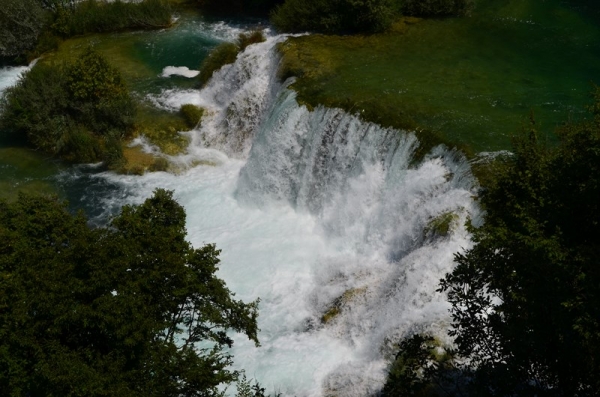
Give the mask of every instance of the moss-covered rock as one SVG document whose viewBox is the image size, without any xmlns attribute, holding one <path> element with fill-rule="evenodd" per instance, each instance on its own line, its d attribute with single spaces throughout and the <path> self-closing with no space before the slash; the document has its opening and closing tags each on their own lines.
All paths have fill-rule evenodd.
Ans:
<svg viewBox="0 0 600 397">
<path fill-rule="evenodd" d="M 457 213 L 451 212 L 446 212 L 430 220 L 424 230 L 424 235 L 433 235 L 441 237 L 445 237 L 449 235 L 449 234 L 457 224 L 459 217 Z"/>
<path fill-rule="evenodd" d="M 356 299 L 360 297 L 365 295 L 367 291 L 367 287 L 363 287 L 359 288 L 352 288 L 347 290 L 340 296 L 334 300 L 328 310 L 322 315 L 321 320 L 322 324 L 327 324 L 336 318 L 340 315 L 344 307 Z"/>
</svg>

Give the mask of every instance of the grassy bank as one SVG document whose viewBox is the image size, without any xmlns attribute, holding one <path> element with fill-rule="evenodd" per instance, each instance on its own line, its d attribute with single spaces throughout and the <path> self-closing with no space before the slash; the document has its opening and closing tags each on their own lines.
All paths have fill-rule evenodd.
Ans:
<svg viewBox="0 0 600 397">
<path fill-rule="evenodd" d="M 539 4 L 532 0 L 508 0 L 491 4 L 481 2 L 471 17 L 423 20 L 414 18 L 397 21 L 388 33 L 366 36 L 328 36 L 314 35 L 290 38 L 280 48 L 283 55 L 282 77 L 298 76 L 293 88 L 298 92 L 299 101 L 310 106 L 322 105 L 339 107 L 382 125 L 417 131 L 428 145 L 437 141 L 459 143 L 477 152 L 509 148 L 510 136 L 526 123 L 532 109 L 543 135 L 550 137 L 555 127 L 570 117 L 578 118 L 588 98 L 590 82 L 598 78 L 596 71 L 600 68 L 600 51 L 595 44 L 600 38 L 598 26 L 588 19 L 585 8 L 578 9 L 555 0 Z"/>
</svg>

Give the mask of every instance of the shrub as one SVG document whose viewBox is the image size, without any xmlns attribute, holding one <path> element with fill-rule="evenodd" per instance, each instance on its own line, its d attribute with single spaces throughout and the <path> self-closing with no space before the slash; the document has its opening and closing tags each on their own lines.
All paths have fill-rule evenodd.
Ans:
<svg viewBox="0 0 600 397">
<path fill-rule="evenodd" d="M 254 44 L 264 42 L 266 39 L 263 32 L 260 30 L 255 30 L 249 33 L 243 33 L 239 34 L 237 41 L 238 46 L 240 51 L 244 51 L 248 46 Z"/>
<path fill-rule="evenodd" d="M 200 69 L 199 79 L 201 85 L 205 85 L 208 81 L 214 72 L 218 70 L 225 65 L 235 62 L 239 49 L 237 45 L 233 43 L 223 43 L 214 49 L 204 61 Z"/>
<path fill-rule="evenodd" d="M 0 12 L 0 58 L 17 58 L 34 48 L 41 33 L 45 22 L 44 11 L 35 0 L 3 0 Z"/>
<path fill-rule="evenodd" d="M 193 128 L 199 123 L 203 115 L 204 110 L 197 106 L 190 104 L 186 104 L 181 106 L 180 113 L 184 119 L 188 127 Z"/>
<path fill-rule="evenodd" d="M 257 309 L 258 301 L 246 303 L 235 299 L 223 280 L 217 277 L 220 251 L 210 244 L 196 249 L 186 240 L 185 211 L 172 197 L 172 192 L 159 189 L 141 205 L 124 206 L 106 227 L 91 228 L 83 214 L 71 215 L 58 198 L 27 195 L 20 195 L 15 203 L 0 202 L 0 349 L 0 388 L 2 396 L 169 397 L 197 397 L 222 396 L 222 387 L 236 380 L 238 372 L 231 370 L 232 358 L 228 350 L 234 342 L 230 335 L 239 332 L 258 345 Z"/>
<path fill-rule="evenodd" d="M 473 0 L 403 0 L 402 5 L 402 10 L 403 14 L 413 16 L 458 16 L 467 14 L 473 9 Z"/>
<path fill-rule="evenodd" d="M 271 17 L 272 22 L 278 30 L 286 32 L 295 32 L 310 31 L 326 33 L 369 33 L 385 31 L 399 14 L 398 4 L 396 0 L 287 0 L 284 4 L 276 8 Z"/>
<path fill-rule="evenodd" d="M 104 58 L 89 48 L 84 54 L 71 65 L 57 66 L 39 63 L 15 86 L 7 90 L 1 101 L 2 113 L 0 117 L 0 127 L 14 139 L 24 139 L 31 145 L 46 152 L 74 162 L 89 162 L 105 160 L 108 165 L 115 164 L 121 158 L 120 139 L 132 131 L 135 112 L 135 104 L 130 96 L 118 71 L 110 66 Z"/>
<path fill-rule="evenodd" d="M 116 129 L 125 134 L 133 128 L 135 109 L 135 105 L 124 82 L 119 71 L 110 65 L 106 59 L 90 47 L 71 65 L 65 70 L 67 91 L 72 99 L 72 106 L 81 122 L 88 126 L 90 130 L 97 134 L 103 134 L 112 129 Z"/>
<path fill-rule="evenodd" d="M 203 9 L 209 12 L 218 13 L 236 14 L 267 15 L 275 6 L 284 2 L 284 0 L 197 0 L 197 1 Z"/>
<path fill-rule="evenodd" d="M 120 31 L 136 29 L 150 29 L 168 26 L 171 22 L 171 9 L 168 0 L 145 0 L 138 3 L 117 1 L 111 2 L 106 2 L 95 0 L 87 0 L 75 5 L 68 6 L 59 5 L 55 7 L 55 19 L 52 25 L 53 31 L 65 37 L 84 34 Z"/>
<path fill-rule="evenodd" d="M 261 30 L 256 30 L 249 33 L 240 33 L 235 43 L 224 43 L 215 48 L 204 61 L 201 66 L 199 78 L 201 87 L 206 84 L 214 72 L 218 70 L 225 65 L 228 64 L 234 63 L 238 54 L 252 44 L 263 42 L 266 40 L 265 36 Z"/>
</svg>

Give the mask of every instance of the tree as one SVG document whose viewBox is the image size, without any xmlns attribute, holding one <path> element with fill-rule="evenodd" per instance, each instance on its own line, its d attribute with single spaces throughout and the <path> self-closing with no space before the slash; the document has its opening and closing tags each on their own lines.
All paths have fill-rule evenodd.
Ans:
<svg viewBox="0 0 600 397">
<path fill-rule="evenodd" d="M 216 396 L 218 384 L 232 382 L 237 374 L 226 369 L 232 358 L 221 349 L 234 343 L 225 331 L 232 330 L 243 333 L 257 343 L 257 301 L 247 304 L 233 299 L 224 282 L 216 277 L 219 251 L 211 244 L 195 250 L 185 239 L 185 214 L 183 208 L 173 200 L 171 191 L 158 190 L 140 206 L 125 206 L 108 227 L 89 228 L 83 215 L 72 216 L 56 198 L 23 195 L 14 203 L 0 202 L 0 388 L 5 396 Z"/>
<path fill-rule="evenodd" d="M 470 367 L 475 369 L 472 385 L 476 395 L 513 396 L 594 396 L 600 394 L 600 382 L 597 376 L 600 371 L 600 266 L 599 217 L 600 187 L 598 181 L 600 170 L 600 93 L 596 89 L 592 120 L 567 124 L 558 131 L 560 142 L 558 148 L 550 149 L 539 143 L 533 120 L 531 130 L 514 141 L 514 154 L 504 158 L 495 181 L 481 195 L 481 202 L 486 212 L 484 226 L 473 231 L 475 246 L 463 254 L 456 254 L 457 267 L 441 281 L 441 291 L 447 291 L 452 308 L 453 326 L 451 335 L 455 336 L 459 354 L 469 359 Z"/>
<path fill-rule="evenodd" d="M 122 157 L 121 139 L 133 130 L 136 106 L 118 70 L 111 66 L 103 56 L 89 47 L 73 64 L 58 66 L 41 62 L 35 65 L 15 86 L 7 89 L 0 101 L 0 128 L 13 139 L 26 141 L 31 145 L 46 152 L 74 162 L 92 162 L 103 160 L 110 166 L 117 166 Z"/>
<path fill-rule="evenodd" d="M 403 14 L 407 15 L 423 17 L 456 16 L 460 16 L 468 14 L 474 7 L 474 0 L 402 0 L 402 10 Z"/>
<path fill-rule="evenodd" d="M 0 58 L 16 58 L 22 56 L 25 52 L 34 48 L 45 24 L 45 16 L 43 10 L 36 0 L 4 0 L 0 9 Z"/>
<path fill-rule="evenodd" d="M 103 135 L 115 130 L 123 137 L 127 132 L 132 130 L 134 124 L 135 104 L 119 71 L 109 63 L 107 59 L 89 46 L 80 57 L 65 69 L 66 89 L 71 102 L 70 106 L 79 122 L 85 125 L 94 133 L 98 135 Z"/>
<path fill-rule="evenodd" d="M 310 31 L 326 33 L 367 33 L 380 32 L 387 29 L 399 14 L 399 3 L 395 0 L 287 0 L 275 9 L 271 16 L 271 20 L 277 29 L 286 32 L 299 32 Z"/>
</svg>

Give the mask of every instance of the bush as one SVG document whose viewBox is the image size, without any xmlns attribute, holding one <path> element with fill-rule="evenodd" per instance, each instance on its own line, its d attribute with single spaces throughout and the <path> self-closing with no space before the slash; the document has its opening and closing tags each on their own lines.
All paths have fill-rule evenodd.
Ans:
<svg viewBox="0 0 600 397">
<path fill-rule="evenodd" d="M 239 34 L 237 41 L 238 46 L 240 51 L 244 51 L 248 46 L 254 44 L 264 42 L 266 39 L 263 32 L 260 30 L 255 30 L 249 33 L 243 33 Z"/>
<path fill-rule="evenodd" d="M 66 87 L 72 101 L 72 108 L 76 111 L 78 119 L 96 134 L 104 134 L 108 131 L 116 129 L 124 135 L 133 129 L 135 110 L 135 105 L 124 82 L 119 71 L 110 65 L 106 59 L 90 47 L 71 65 L 66 68 Z"/>
<path fill-rule="evenodd" d="M 473 9 L 473 0 L 403 0 L 402 5 L 402 13 L 406 15 L 415 16 L 431 17 L 432 16 L 459 16 L 467 14 Z"/>
<path fill-rule="evenodd" d="M 268 15 L 269 13 L 275 6 L 284 2 L 284 0 L 198 0 L 198 2 L 203 9 L 209 12 L 217 13 L 238 14 L 263 15 Z"/>
<path fill-rule="evenodd" d="M 449 334 L 454 337 L 459 352 L 474 369 L 474 376 L 469 376 L 475 396 L 600 396 L 600 272 L 598 266 L 599 241 L 600 227 L 599 197 L 600 189 L 600 91 L 596 90 L 591 120 L 566 124 L 557 131 L 561 142 L 557 147 L 549 148 L 539 140 L 533 121 L 531 128 L 513 140 L 513 155 L 500 158 L 494 175 L 478 198 L 486 212 L 484 225 L 473 230 L 474 247 L 455 255 L 456 268 L 442 280 L 440 291 L 447 292 L 453 321 Z"/>
<path fill-rule="evenodd" d="M 213 73 L 225 65 L 234 63 L 240 51 L 245 50 L 247 46 L 257 43 L 264 42 L 266 39 L 262 31 L 256 30 L 246 34 L 244 33 L 239 34 L 238 38 L 235 43 L 224 43 L 215 48 L 204 61 L 201 66 L 199 78 L 201 86 L 205 85 L 212 76 Z"/>
<path fill-rule="evenodd" d="M 87 0 L 76 5 L 55 7 L 55 19 L 51 29 L 56 33 L 66 37 L 91 33 L 98 33 L 140 29 L 154 29 L 169 26 L 171 22 L 171 9 L 168 0 L 145 0 L 139 3 L 116 1 L 110 3 L 96 0 Z"/>
<path fill-rule="evenodd" d="M 21 57 L 28 51 L 34 48 L 43 29 L 45 21 L 44 11 L 35 0 L 3 0 L 0 12 L 0 58 L 6 58 L 13 59 Z"/>
<path fill-rule="evenodd" d="M 104 58 L 89 48 L 84 54 L 71 65 L 56 66 L 39 63 L 14 86 L 6 91 L 1 103 L 3 111 L 0 117 L 0 127 L 15 140 L 24 139 L 31 145 L 46 152 L 74 162 L 90 162 L 104 160 L 113 165 L 120 157 L 120 139 L 133 130 L 133 121 L 135 113 L 135 104 L 130 96 L 118 71 L 110 66 Z"/>
<path fill-rule="evenodd" d="M 210 244 L 196 249 L 186 240 L 185 211 L 172 197 L 172 193 L 159 189 L 141 205 L 125 206 L 107 227 L 90 228 L 84 215 L 72 216 L 57 198 L 21 195 L 15 203 L 0 202 L 0 348 L 0 388 L 2 396 L 169 397 L 214 397 L 223 395 L 218 388 L 236 380 L 237 373 L 231 370 L 232 358 L 225 348 L 233 345 L 232 333 L 242 333 L 258 345 L 257 311 L 258 301 L 247 303 L 236 300 L 223 281 L 216 276 L 220 251 Z"/>
<path fill-rule="evenodd" d="M 237 45 L 233 43 L 223 43 L 214 49 L 205 60 L 204 60 L 200 69 L 199 79 L 202 86 L 206 84 L 214 72 L 218 70 L 225 65 L 235 62 L 239 49 Z"/>
<path fill-rule="evenodd" d="M 285 32 L 297 32 L 310 31 L 326 33 L 371 33 L 385 31 L 399 14 L 399 6 L 396 0 L 287 0 L 284 4 L 276 8 L 271 17 L 272 22 L 278 30 Z"/>
</svg>

